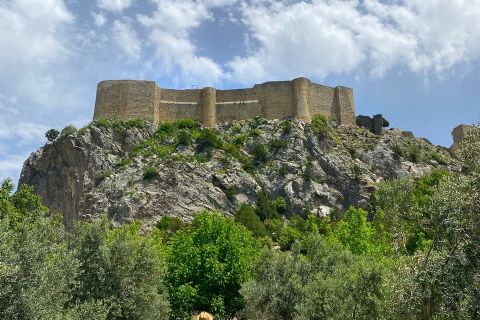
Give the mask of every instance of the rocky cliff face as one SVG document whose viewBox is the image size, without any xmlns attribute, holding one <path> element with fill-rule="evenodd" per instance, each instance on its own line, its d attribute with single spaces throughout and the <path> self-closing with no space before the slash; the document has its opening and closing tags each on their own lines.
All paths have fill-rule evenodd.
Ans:
<svg viewBox="0 0 480 320">
<path fill-rule="evenodd" d="M 211 131 L 188 122 L 157 126 L 148 122 L 98 121 L 74 134 L 60 137 L 34 152 L 25 162 L 19 184 L 26 183 L 32 185 L 52 213 L 62 213 L 68 228 L 76 220 L 90 220 L 107 212 L 117 224 L 129 223 L 140 218 L 147 229 L 164 215 L 178 216 L 187 222 L 197 211 L 217 209 L 232 214 L 244 202 L 254 205 L 257 192 L 264 188 L 274 199 L 281 196 L 287 201 L 287 216 L 308 211 L 318 215 L 326 215 L 333 207 L 344 211 L 350 206 L 363 206 L 378 182 L 408 175 L 420 176 L 435 169 L 459 170 L 457 164 L 445 148 L 431 145 L 428 141 L 399 130 L 388 130 L 377 135 L 357 126 L 339 126 L 318 121 L 309 126 L 297 119 L 274 121 L 256 120 L 232 122 L 217 126 Z"/>
</svg>

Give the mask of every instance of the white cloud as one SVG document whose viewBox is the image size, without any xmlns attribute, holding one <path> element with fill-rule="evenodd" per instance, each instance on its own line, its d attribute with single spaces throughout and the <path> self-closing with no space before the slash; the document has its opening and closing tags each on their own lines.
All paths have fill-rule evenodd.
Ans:
<svg viewBox="0 0 480 320">
<path fill-rule="evenodd" d="M 132 61 L 138 61 L 141 55 L 141 43 L 137 36 L 136 32 L 127 24 L 116 19 L 113 24 L 112 30 L 113 36 L 117 44 Z"/>
<path fill-rule="evenodd" d="M 157 5 L 157 9 L 151 16 L 139 15 L 137 17 L 138 21 L 150 31 L 148 37 L 150 44 L 154 46 L 156 54 L 156 62 L 160 64 L 165 76 L 171 77 L 176 85 L 197 84 L 201 86 L 205 86 L 214 85 L 223 75 L 222 68 L 210 58 L 199 55 L 199 48 L 190 40 L 190 33 L 193 28 L 199 27 L 203 21 L 213 19 L 213 15 L 209 12 L 206 3 L 187 0 L 176 1 L 168 0 L 156 0 Z"/>
<path fill-rule="evenodd" d="M 97 0 L 97 5 L 99 8 L 115 12 L 121 12 L 125 9 L 129 7 L 133 4 L 133 0 Z"/>
<path fill-rule="evenodd" d="M 378 0 L 352 1 L 333 0 L 315 1 L 311 3 L 291 1 L 261 1 L 241 2 L 242 21 L 250 31 L 249 39 L 258 42 L 254 51 L 248 50 L 246 56 L 234 56 L 228 64 L 232 71 L 230 78 L 246 83 L 275 79 L 289 79 L 301 75 L 321 79 L 330 74 L 348 73 L 365 74 L 375 77 L 384 77 L 388 71 L 395 67 L 406 67 L 415 72 L 440 74 L 460 62 L 468 62 L 480 56 L 480 28 L 472 26 L 479 26 L 480 16 L 480 0 L 465 1 L 447 0 L 429 0 L 419 1 L 413 0 L 382 2 Z M 249 41 L 250 46 L 255 42 Z"/>
<path fill-rule="evenodd" d="M 92 17 L 94 18 L 94 22 L 96 26 L 100 27 L 104 26 L 108 19 L 107 18 L 102 12 L 97 13 L 93 12 L 91 12 Z"/>
</svg>

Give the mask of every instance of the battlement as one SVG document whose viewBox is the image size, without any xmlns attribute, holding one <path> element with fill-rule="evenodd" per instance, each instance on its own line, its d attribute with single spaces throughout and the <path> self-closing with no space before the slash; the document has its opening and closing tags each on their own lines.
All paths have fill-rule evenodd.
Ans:
<svg viewBox="0 0 480 320">
<path fill-rule="evenodd" d="M 111 80 L 103 81 L 98 84 L 94 115 L 93 119 L 117 117 L 124 119 L 132 119 L 137 118 L 159 122 L 173 122 L 180 119 L 188 118 L 201 121 L 205 125 L 210 127 L 226 121 L 252 119 L 258 116 L 268 119 L 280 119 L 291 116 L 299 117 L 308 123 L 314 115 L 321 114 L 338 121 L 342 124 L 355 124 L 355 111 L 353 93 L 351 88 L 339 86 L 334 88 L 313 83 L 305 78 L 298 78 L 291 81 L 279 81 L 256 84 L 253 88 L 226 90 L 218 90 L 212 87 L 197 89 L 178 90 L 161 88 L 153 81 L 121 80 Z"/>
</svg>

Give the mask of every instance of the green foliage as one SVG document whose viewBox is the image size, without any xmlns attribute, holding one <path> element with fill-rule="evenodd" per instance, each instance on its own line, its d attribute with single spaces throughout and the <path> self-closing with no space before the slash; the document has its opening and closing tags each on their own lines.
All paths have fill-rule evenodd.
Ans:
<svg viewBox="0 0 480 320">
<path fill-rule="evenodd" d="M 254 209 L 250 205 L 243 203 L 237 212 L 235 217 L 235 221 L 242 224 L 249 230 L 250 230 L 255 237 L 263 237 L 267 235 L 267 233 L 264 225 L 256 214 Z"/>
<path fill-rule="evenodd" d="M 182 119 L 177 121 L 173 124 L 179 129 L 191 129 L 198 128 L 200 124 L 198 121 L 195 121 L 191 119 Z"/>
<path fill-rule="evenodd" d="M 269 146 L 276 149 L 279 149 L 287 147 L 288 144 L 287 141 L 279 140 L 270 140 L 269 142 Z"/>
<path fill-rule="evenodd" d="M 240 286 L 251 277 L 250 266 L 258 251 L 256 243 L 245 227 L 235 224 L 233 220 L 224 218 L 217 212 L 211 213 L 205 211 L 195 216 L 191 227 L 177 232 L 171 240 L 168 256 L 168 270 L 165 280 L 168 287 L 172 318 L 190 319 L 193 312 L 197 310 L 208 310 L 218 317 L 233 317 L 244 305 L 243 299 L 239 292 Z"/>
<path fill-rule="evenodd" d="M 242 315 L 251 319 L 264 319 L 269 320 L 278 319 L 301 320 L 333 319 L 337 320 L 350 319 L 380 319 L 382 311 L 381 307 L 383 295 L 382 287 L 385 271 L 381 264 L 368 257 L 357 257 L 338 247 L 330 245 L 322 236 L 313 234 L 306 238 L 307 256 L 300 255 L 300 243 L 296 242 L 289 253 L 269 250 L 264 249 L 254 266 L 255 278 L 243 284 L 241 292 L 245 299 L 246 306 Z"/>
<path fill-rule="evenodd" d="M 287 204 L 284 198 L 280 196 L 276 199 L 271 201 L 276 210 L 279 214 L 283 214 L 285 213 L 287 208 Z"/>
<path fill-rule="evenodd" d="M 281 236 L 284 224 L 283 223 L 280 219 L 276 218 L 277 219 L 267 219 L 263 221 L 266 231 L 270 238 L 274 241 L 278 241 L 278 238 Z"/>
<path fill-rule="evenodd" d="M 92 123 L 93 126 L 99 127 L 103 127 L 107 129 L 111 127 L 110 121 L 108 119 L 100 118 L 99 119 L 95 119 Z"/>
<path fill-rule="evenodd" d="M 250 136 L 254 137 L 258 137 L 260 134 L 260 130 L 256 128 L 252 129 L 250 132 Z"/>
<path fill-rule="evenodd" d="M 184 223 L 180 218 L 176 217 L 172 217 L 165 215 L 155 224 L 156 228 L 162 231 L 164 236 L 164 240 L 170 240 L 173 235 L 178 231 L 186 227 Z"/>
<path fill-rule="evenodd" d="M 258 143 L 254 145 L 251 151 L 252 154 L 257 161 L 261 162 L 265 162 L 268 155 L 268 151 L 266 147 L 262 144 Z"/>
<path fill-rule="evenodd" d="M 286 166 L 281 166 L 278 171 L 279 174 L 283 176 L 287 175 L 288 174 L 288 170 Z"/>
<path fill-rule="evenodd" d="M 389 121 L 382 117 L 382 127 L 383 127 L 385 128 L 390 126 Z"/>
<path fill-rule="evenodd" d="M 375 233 L 375 229 L 371 223 L 367 221 L 367 212 L 361 209 L 355 209 L 354 207 L 350 207 L 345 213 L 344 217 L 340 221 L 333 230 L 332 237 L 339 241 L 343 246 L 355 255 L 378 254 L 383 254 L 390 251 L 387 241 L 384 234 L 377 236 Z"/>
<path fill-rule="evenodd" d="M 237 134 L 241 133 L 242 129 L 241 125 L 237 124 L 237 125 L 232 126 L 231 131 L 232 129 L 232 133 Z"/>
<path fill-rule="evenodd" d="M 77 132 L 77 128 L 71 124 L 69 124 L 61 130 L 61 135 L 63 135 L 67 136 L 76 132 Z"/>
<path fill-rule="evenodd" d="M 227 153 L 231 155 L 235 158 L 241 163 L 243 168 L 246 172 L 250 172 L 253 168 L 253 166 L 249 158 L 245 156 L 241 155 L 240 151 L 239 150 L 235 145 L 228 143 L 224 143 L 223 146 L 223 150 Z"/>
<path fill-rule="evenodd" d="M 24 232 L 28 231 L 29 226 L 33 225 L 38 219 L 47 213 L 47 208 L 42 205 L 40 196 L 33 193 L 33 187 L 23 183 L 18 190 L 12 195 L 14 188 L 14 186 L 11 179 L 7 178 L 2 182 L 0 192 L 0 219 L 8 224 L 9 228 L 16 232 Z"/>
<path fill-rule="evenodd" d="M 234 140 L 234 144 L 238 146 L 243 146 L 245 143 L 247 139 L 248 138 L 244 135 L 241 135 L 237 136 Z"/>
<path fill-rule="evenodd" d="M 45 137 L 49 140 L 47 141 L 52 141 L 56 139 L 60 133 L 58 130 L 52 128 L 45 133 Z"/>
<path fill-rule="evenodd" d="M 142 176 L 142 180 L 152 179 L 153 178 L 158 175 L 158 169 L 157 169 L 154 167 L 147 167 L 144 172 Z"/>
<path fill-rule="evenodd" d="M 299 254 L 299 250 L 293 250 L 293 254 L 286 253 L 264 249 L 253 267 L 255 278 L 243 284 L 240 292 L 245 297 L 245 308 L 242 314 L 245 317 L 251 319 L 265 319 L 269 320 L 278 319 L 293 320 L 296 312 L 295 308 L 305 297 L 304 292 L 304 288 L 312 278 L 311 265 Z"/>
<path fill-rule="evenodd" d="M 417 145 L 413 145 L 408 148 L 408 157 L 411 162 L 415 163 L 419 163 L 421 156 L 421 150 L 419 146 Z"/>
<path fill-rule="evenodd" d="M 178 145 L 183 145 L 187 146 L 190 145 L 191 140 L 191 136 L 188 131 L 184 130 L 179 130 L 177 134 L 177 139 Z"/>
<path fill-rule="evenodd" d="M 218 137 L 215 130 L 213 129 L 205 129 L 203 130 L 202 130 L 200 135 L 197 140 L 198 145 L 197 146 L 197 152 L 201 152 L 208 148 L 215 148 L 219 149 L 222 148 L 223 144 L 221 140 Z"/>
<path fill-rule="evenodd" d="M 436 152 L 432 152 L 430 155 L 432 159 L 438 162 L 438 164 L 446 166 L 448 165 L 448 162 L 437 153 Z"/>
<path fill-rule="evenodd" d="M 285 120 L 280 123 L 280 126 L 282 129 L 283 134 L 290 134 L 292 131 L 292 121 L 290 120 Z"/>
<path fill-rule="evenodd" d="M 156 133 L 162 135 L 169 135 L 173 133 L 175 129 L 175 127 L 173 123 L 168 122 L 164 122 L 164 123 L 159 124 Z"/>
<path fill-rule="evenodd" d="M 401 158 L 399 157 L 404 157 L 405 153 L 403 149 L 399 143 L 394 143 L 392 147 L 392 150 L 397 159 Z"/>
<path fill-rule="evenodd" d="M 139 222 L 112 231 L 110 222 L 106 217 L 90 224 L 77 224 L 70 233 L 65 233 L 60 216 L 45 217 L 47 211 L 41 204 L 39 196 L 32 193 L 32 188 L 23 184 L 16 193 L 12 195 L 13 186 L 9 180 L 5 180 L 0 190 L 0 318 L 7 319 L 157 319 L 159 315 L 168 313 L 168 304 L 162 283 L 164 262 L 161 256 L 161 241 L 155 233 L 145 237 L 138 236 Z"/>
<path fill-rule="evenodd" d="M 324 115 L 318 114 L 313 117 L 313 118 L 310 124 L 313 133 L 317 135 L 320 139 L 324 139 L 331 138 L 332 136 L 332 130 L 333 130 L 330 125 L 329 121 Z"/>
<path fill-rule="evenodd" d="M 80 263 L 79 272 L 75 279 L 76 284 L 72 290 L 72 305 L 87 303 L 91 301 L 98 301 L 108 308 L 108 319 L 157 319 L 159 315 L 168 313 L 168 305 L 166 293 L 162 280 L 164 275 L 163 260 L 161 253 L 161 242 L 156 233 L 152 233 L 148 236 L 142 237 L 138 235 L 141 226 L 139 222 L 116 229 L 112 229 L 111 224 L 107 217 L 103 218 L 92 223 L 81 223 L 76 225 L 67 239 L 67 243 L 69 248 Z"/>
<path fill-rule="evenodd" d="M 271 199 L 270 195 L 263 189 L 257 193 L 255 205 L 256 205 L 255 210 L 256 213 L 263 222 L 267 219 L 279 219 L 279 216 L 275 205 Z"/>
</svg>

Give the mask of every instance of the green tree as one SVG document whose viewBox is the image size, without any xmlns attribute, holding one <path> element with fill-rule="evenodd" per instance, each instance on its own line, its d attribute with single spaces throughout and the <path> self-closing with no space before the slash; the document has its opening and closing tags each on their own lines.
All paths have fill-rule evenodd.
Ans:
<svg viewBox="0 0 480 320">
<path fill-rule="evenodd" d="M 295 319 L 296 307 L 301 301 L 305 299 L 305 287 L 313 278 L 312 265 L 300 255 L 300 242 L 292 247 L 292 253 L 286 253 L 279 251 L 275 251 L 265 248 L 262 251 L 253 268 L 256 278 L 244 283 L 240 291 L 245 299 L 245 306 L 242 315 L 250 319 L 258 319 L 275 320 L 273 319 L 291 320 Z"/>
<path fill-rule="evenodd" d="M 60 133 L 58 130 L 52 128 L 45 133 L 45 137 L 49 140 L 47 141 L 52 141 L 56 139 Z"/>
<path fill-rule="evenodd" d="M 143 237 L 138 235 L 141 226 L 139 222 L 116 229 L 112 229 L 111 221 L 105 216 L 100 220 L 89 223 L 80 223 L 76 224 L 67 239 L 68 246 L 75 254 L 76 259 L 80 262 L 79 273 L 75 278 L 76 284 L 72 291 L 72 304 L 77 305 L 92 301 L 96 301 L 108 307 L 108 319 L 158 319 L 159 315 L 165 315 L 169 311 L 166 292 L 163 283 L 164 274 L 161 241 L 155 233 Z"/>
<path fill-rule="evenodd" d="M 279 219 L 279 216 L 276 207 L 271 198 L 269 194 L 263 189 L 257 193 L 255 205 L 256 205 L 255 210 L 256 214 L 260 217 L 261 221 L 263 221 L 267 219 Z"/>
<path fill-rule="evenodd" d="M 246 203 L 243 203 L 237 212 L 235 217 L 235 221 L 243 225 L 252 232 L 253 235 L 257 237 L 263 237 L 267 235 L 265 225 L 261 222 L 260 218 L 256 215 L 255 211 L 251 206 Z"/>
<path fill-rule="evenodd" d="M 398 180 L 380 185 L 375 195 L 376 210 L 384 215 L 386 227 L 392 235 L 392 245 L 402 257 L 403 267 L 408 267 L 409 273 L 393 272 L 403 279 L 391 279 L 393 284 L 404 283 L 389 299 L 389 304 L 400 314 L 405 314 L 413 309 L 417 317 L 425 320 L 436 319 L 473 319 L 478 316 L 480 298 L 478 288 L 478 277 L 480 273 L 480 261 L 477 253 L 480 248 L 480 208 L 478 200 L 480 196 L 479 178 L 480 174 L 480 167 L 477 156 L 480 155 L 480 129 L 476 127 L 469 132 L 458 156 L 464 168 L 463 172 L 444 175 L 439 178 L 431 175 L 427 176 L 421 183 L 415 183 L 412 179 Z"/>
<path fill-rule="evenodd" d="M 357 209 L 351 206 L 345 213 L 344 217 L 340 221 L 333 230 L 332 237 L 337 240 L 346 248 L 354 254 L 360 255 L 371 254 L 382 254 L 389 251 L 389 246 L 385 234 L 376 235 L 376 230 L 374 227 L 373 223 L 367 222 L 367 212 L 362 209 Z"/>
<path fill-rule="evenodd" d="M 171 240 L 168 255 L 168 270 L 165 280 L 168 287 L 171 306 L 171 318 L 190 319 L 192 313 L 197 310 L 207 310 L 217 317 L 232 318 L 244 305 L 244 301 L 239 292 L 240 286 L 252 276 L 250 267 L 258 251 L 257 243 L 244 226 L 236 224 L 233 220 L 223 217 L 217 212 L 203 212 L 195 215 L 191 227 L 177 232 Z"/>
<path fill-rule="evenodd" d="M 41 205 L 40 197 L 32 192 L 32 187 L 23 184 L 16 193 L 12 194 L 14 187 L 10 179 L 5 179 L 0 189 L 0 319 L 88 319 L 93 315 L 97 319 L 105 319 L 106 313 L 104 306 L 89 302 L 74 305 L 70 305 L 71 288 L 76 285 L 75 277 L 79 274 L 79 262 L 67 247 L 64 241 L 66 235 L 60 217 L 46 218 L 47 209 Z"/>
</svg>

